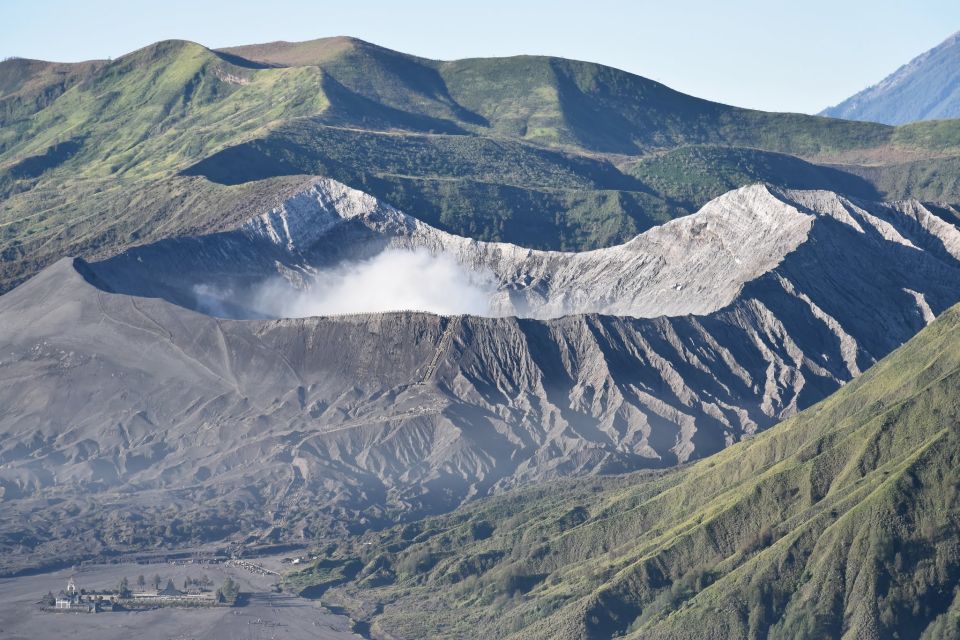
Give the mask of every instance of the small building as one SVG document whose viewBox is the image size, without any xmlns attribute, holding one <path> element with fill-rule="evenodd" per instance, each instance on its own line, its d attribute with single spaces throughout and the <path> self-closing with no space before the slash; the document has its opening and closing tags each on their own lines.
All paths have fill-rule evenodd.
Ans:
<svg viewBox="0 0 960 640">
<path fill-rule="evenodd" d="M 168 581 L 168 582 L 165 588 L 157 593 L 158 596 L 173 597 L 178 597 L 186 594 L 182 591 L 178 590 L 173 584 L 172 581 Z"/>
<path fill-rule="evenodd" d="M 75 583 L 74 579 L 71 576 L 65 591 L 61 591 L 55 600 L 55 610 L 62 611 L 91 612 L 96 609 L 95 603 L 91 600 L 85 601 Z"/>
</svg>

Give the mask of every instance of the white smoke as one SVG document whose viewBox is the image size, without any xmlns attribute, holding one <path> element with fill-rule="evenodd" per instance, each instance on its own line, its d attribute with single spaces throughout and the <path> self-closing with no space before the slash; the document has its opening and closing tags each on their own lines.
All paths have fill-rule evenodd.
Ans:
<svg viewBox="0 0 960 640">
<path fill-rule="evenodd" d="M 320 271 L 300 289 L 279 277 L 263 284 L 256 289 L 248 306 L 255 313 L 270 317 L 297 317 L 394 311 L 425 311 L 444 315 L 467 314 L 485 316 L 494 315 L 492 305 L 496 290 L 496 281 L 489 271 L 470 271 L 447 254 L 433 255 L 422 249 L 412 251 L 389 249 L 368 260 L 346 263 L 331 269 Z"/>
<path fill-rule="evenodd" d="M 235 308 L 231 308 L 230 301 L 235 300 L 237 296 L 232 288 L 228 287 L 223 288 L 208 284 L 201 283 L 193 286 L 192 289 L 197 310 L 209 315 L 229 318 L 242 317 L 246 314 L 239 314 Z"/>
</svg>

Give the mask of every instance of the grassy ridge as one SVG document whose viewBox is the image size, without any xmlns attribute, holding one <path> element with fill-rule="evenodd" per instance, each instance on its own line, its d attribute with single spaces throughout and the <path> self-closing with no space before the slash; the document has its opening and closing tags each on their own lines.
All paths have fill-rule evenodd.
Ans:
<svg viewBox="0 0 960 640">
<path fill-rule="evenodd" d="M 880 199 L 881 195 L 871 182 L 848 172 L 807 162 L 791 155 L 740 147 L 708 146 L 685 146 L 661 155 L 640 160 L 626 167 L 626 171 L 657 193 L 666 194 L 686 210 L 694 210 L 716 195 L 747 184 L 759 182 L 775 183 L 789 188 L 804 189 L 826 189 L 866 199 Z"/>
<path fill-rule="evenodd" d="M 441 517 L 431 518 L 326 551 L 325 563 L 359 561 L 365 566 L 348 585 L 333 589 L 323 596 L 371 619 L 375 627 L 399 637 L 462 637 L 478 631 L 489 637 L 538 638 L 766 638 L 954 638 L 960 626 L 960 310 L 954 308 L 897 351 L 825 401 L 757 437 L 689 467 L 659 475 L 642 474 L 549 485 L 486 500 Z M 309 585 L 309 570 L 297 579 Z"/>
<path fill-rule="evenodd" d="M 798 114 L 774 114 L 721 105 L 682 94 L 656 82 L 602 65 L 540 56 L 524 56 L 512 58 L 467 60 L 438 64 L 454 99 L 484 117 L 496 131 L 549 145 L 564 144 L 594 151 L 633 155 L 690 144 L 722 144 L 753 147 L 806 155 L 874 146 L 889 142 L 893 129 L 880 125 L 833 120 Z"/>
<path fill-rule="evenodd" d="M 56 63 L 18 58 L 11 58 L 0 62 L 0 129 L 18 120 L 36 113 L 50 105 L 71 87 L 89 77 L 104 65 L 104 61 L 91 61 L 80 63 Z M 4 149 L 0 145 L 0 153 Z"/>
<path fill-rule="evenodd" d="M 11 165 L 41 154 L 56 143 L 67 140 L 79 141 L 83 148 L 70 160 L 71 177 L 103 178 L 120 174 L 128 178 L 167 174 L 203 157 L 225 143 L 234 143 L 254 133 L 267 130 L 278 119 L 313 113 L 326 107 L 322 93 L 316 93 L 319 71 L 310 69 L 248 70 L 228 63 L 200 45 L 178 41 L 167 41 L 142 49 L 106 65 L 59 97 L 54 103 L 33 116 L 10 123 L 0 130 L 0 142 L 5 150 L 3 157 Z"/>
<path fill-rule="evenodd" d="M 0 282 L 9 286 L 25 279 L 45 266 L 57 255 L 106 255 L 120 247 L 149 242 L 180 234 L 208 233 L 242 220 L 277 205 L 281 196 L 304 183 L 304 176 L 288 176 L 226 188 L 200 178 L 176 177 L 148 180 L 123 180 L 117 179 L 68 181 L 62 186 L 46 186 L 17 194 L 0 203 L 0 254 Z"/>
<path fill-rule="evenodd" d="M 601 65 L 537 56 L 440 62 L 418 58 L 346 37 L 303 43 L 274 43 L 216 51 L 184 41 L 164 41 L 114 60 L 70 65 L 14 60 L 0 62 L 0 292 L 61 255 L 78 252 L 93 257 L 117 251 L 143 237 L 142 230 L 160 220 L 165 233 L 175 234 L 229 217 L 223 207 L 236 200 L 232 195 L 208 198 L 209 206 L 167 221 L 165 194 L 179 194 L 184 175 L 207 179 L 190 183 L 205 193 L 266 194 L 272 178 L 310 173 L 327 175 L 366 190 L 446 230 L 489 240 L 503 240 L 538 248 L 580 250 L 615 244 L 667 219 L 692 212 L 726 190 L 761 180 L 790 187 L 835 189 L 854 196 L 883 198 L 924 197 L 960 202 L 960 126 L 953 122 L 925 123 L 898 128 L 800 115 L 755 112 L 685 96 L 658 83 Z"/>
</svg>

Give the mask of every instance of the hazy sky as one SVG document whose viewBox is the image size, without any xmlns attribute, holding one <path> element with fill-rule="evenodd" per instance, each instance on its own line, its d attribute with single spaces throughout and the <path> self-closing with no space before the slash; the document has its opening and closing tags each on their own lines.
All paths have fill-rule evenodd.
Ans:
<svg viewBox="0 0 960 640">
<path fill-rule="evenodd" d="M 816 112 L 879 80 L 905 62 L 960 29 L 960 1 L 956 0 L 666 0 L 652 1 L 585 0 L 459 2 L 344 0 L 329 2 L 301 0 L 173 0 L 142 2 L 135 0 L 0 0 L 0 57 L 17 56 L 63 61 L 115 57 L 161 39 L 182 38 L 213 47 L 277 40 L 303 40 L 336 35 L 351 35 L 405 52 L 441 59 L 537 53 L 601 62 L 661 81 L 676 89 L 712 100 L 761 109 Z"/>
</svg>

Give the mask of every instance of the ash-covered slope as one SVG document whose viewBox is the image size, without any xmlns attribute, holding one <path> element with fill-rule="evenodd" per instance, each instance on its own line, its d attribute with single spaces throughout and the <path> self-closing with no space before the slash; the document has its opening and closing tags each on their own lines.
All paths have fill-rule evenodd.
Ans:
<svg viewBox="0 0 960 640">
<path fill-rule="evenodd" d="M 480 501 L 445 514 L 324 549 L 324 558 L 287 581 L 330 602 L 346 606 L 383 638 L 448 638 L 696 640 L 738 638 L 887 640 L 893 638 L 954 640 L 960 629 L 960 401 L 960 307 L 954 307 L 883 361 L 824 401 L 758 436 L 696 464 L 658 474 L 630 474 L 586 481 L 557 481 Z M 337 571 L 362 566 L 345 586 L 337 587 Z"/>
<path fill-rule="evenodd" d="M 705 315 L 732 304 L 745 285 L 775 270 L 797 248 L 822 235 L 818 242 L 836 242 L 833 229 L 856 233 L 840 242 L 852 241 L 852 248 L 816 246 L 827 262 L 817 266 L 831 279 L 831 264 L 842 265 L 849 251 L 873 253 L 862 260 L 878 260 L 877 246 L 895 260 L 912 260 L 931 250 L 935 266 L 960 256 L 960 242 L 954 228 L 914 201 L 893 205 L 852 201 L 832 193 L 779 190 L 762 185 L 740 188 L 710 202 L 694 216 L 668 222 L 616 247 L 577 253 L 532 250 L 505 243 L 482 242 L 442 232 L 362 192 L 328 179 L 320 179 L 269 212 L 253 218 L 233 230 L 197 238 L 172 239 L 133 249 L 91 267 L 101 284 L 116 292 L 167 299 L 183 306 L 232 318 L 279 317 L 287 316 L 263 294 L 263 283 L 284 284 L 289 293 L 307 293 L 334 271 L 392 250 L 421 250 L 451 258 L 485 287 L 490 299 L 487 315 L 545 318 L 591 313 L 638 317 Z M 847 288 L 872 288 L 873 273 L 857 268 L 849 269 Z M 835 294 L 803 291 L 828 304 Z M 913 296 L 921 309 L 923 296 Z M 810 287 L 822 286 L 808 278 Z"/>
<path fill-rule="evenodd" d="M 824 397 L 914 334 L 960 297 L 960 231 L 915 202 L 884 204 L 854 202 L 826 192 L 780 192 L 757 185 L 717 198 L 699 213 L 649 232 L 620 247 L 583 254 L 539 252 L 448 236 L 333 182 L 318 181 L 311 189 L 232 232 L 147 245 L 100 264 L 65 259 L 0 299 L 0 475 L 6 512 L 0 535 L 4 550 L 44 550 L 63 543 L 135 548 L 163 538 L 184 541 L 236 535 L 311 535 L 331 527 L 451 508 L 467 498 L 555 476 L 666 466 L 711 453 Z M 247 311 L 242 293 L 270 274 L 297 283 L 344 259 L 373 255 L 387 247 L 442 252 L 477 272 L 493 273 L 493 302 L 539 318 L 447 316 L 407 312 L 284 319 L 225 319 L 202 314 L 191 283 L 232 286 L 238 316 Z M 605 306 L 590 307 L 591 292 Z"/>
</svg>

